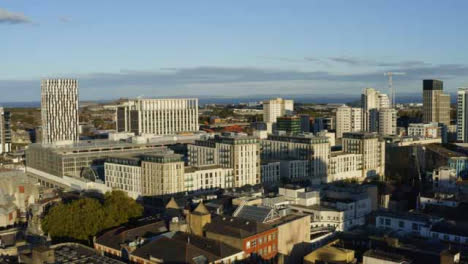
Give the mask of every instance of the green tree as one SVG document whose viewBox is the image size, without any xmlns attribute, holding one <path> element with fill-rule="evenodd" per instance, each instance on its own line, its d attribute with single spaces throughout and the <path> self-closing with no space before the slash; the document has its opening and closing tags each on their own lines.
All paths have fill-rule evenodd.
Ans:
<svg viewBox="0 0 468 264">
<path fill-rule="evenodd" d="M 106 216 L 105 222 L 104 224 L 106 228 L 120 225 L 127 222 L 132 218 L 136 218 L 142 215 L 143 209 L 141 205 L 131 198 L 127 196 L 126 192 L 120 191 L 113 191 L 105 194 L 104 209 Z"/>
<path fill-rule="evenodd" d="M 74 201 L 68 204 L 64 203 L 59 203 L 50 209 L 42 221 L 42 227 L 45 233 L 49 233 L 52 238 L 71 239 L 84 241 L 88 241 L 94 236 L 106 229 L 118 226 L 128 222 L 130 219 L 140 217 L 143 211 L 142 206 L 132 199 L 127 196 L 125 192 L 119 191 L 114 191 L 105 194 L 105 198 L 103 204 L 96 199 L 90 198 L 82 198 Z"/>
</svg>

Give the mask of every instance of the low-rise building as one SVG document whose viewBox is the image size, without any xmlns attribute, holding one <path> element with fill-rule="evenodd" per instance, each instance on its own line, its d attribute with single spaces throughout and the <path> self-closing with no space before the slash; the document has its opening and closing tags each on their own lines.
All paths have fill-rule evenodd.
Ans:
<svg viewBox="0 0 468 264">
<path fill-rule="evenodd" d="M 265 224 L 249 220 L 239 218 L 224 216 L 216 216 L 204 228 L 206 237 L 212 239 L 223 242 L 233 247 L 243 251 L 246 258 L 252 254 L 256 254 L 265 259 L 270 259 L 277 255 L 278 249 L 278 228 Z"/>
<path fill-rule="evenodd" d="M 438 123 L 431 123 L 427 124 L 421 123 L 413 123 L 409 124 L 408 129 L 408 136 L 414 137 L 433 138 L 440 138 L 441 136 L 441 128 L 440 128 Z"/>
<path fill-rule="evenodd" d="M 133 251 L 152 240 L 158 235 L 168 231 L 164 222 L 160 221 L 141 225 L 136 227 L 129 228 L 125 227 L 118 227 L 111 230 L 98 237 L 94 242 L 94 248 L 99 252 L 104 255 L 120 258 L 123 260 L 129 260 L 129 256 Z"/>
<path fill-rule="evenodd" d="M 327 245 L 318 249 L 313 251 L 304 257 L 304 264 L 328 263 L 336 263 L 349 264 L 356 263 L 355 254 L 353 250 L 342 248 L 332 245 Z"/>
<path fill-rule="evenodd" d="M 226 244 L 222 242 L 181 232 L 176 232 L 165 235 L 146 244 L 132 252 L 129 259 L 134 263 L 148 264 L 159 263 L 188 263 L 192 264 L 203 263 L 211 263 L 215 264 L 230 263 L 244 259 L 244 253 L 240 250 Z"/>
<path fill-rule="evenodd" d="M 412 263 L 412 261 L 407 259 L 404 257 L 400 255 L 383 251 L 379 250 L 369 250 L 364 253 L 363 258 L 363 264 L 408 264 Z"/>
</svg>

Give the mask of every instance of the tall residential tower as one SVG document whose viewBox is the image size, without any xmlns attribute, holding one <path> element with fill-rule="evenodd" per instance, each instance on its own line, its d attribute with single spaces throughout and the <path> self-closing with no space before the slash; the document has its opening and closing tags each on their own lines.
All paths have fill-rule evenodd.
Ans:
<svg viewBox="0 0 468 264">
<path fill-rule="evenodd" d="M 12 151 L 11 150 L 11 126 L 10 128 L 11 119 L 10 112 L 4 111 L 4 110 L 1 106 L 0 109 L 0 154 L 8 152 Z"/>
<path fill-rule="evenodd" d="M 460 88 L 458 89 L 457 98 L 457 140 L 466 143 L 468 142 L 468 119 L 467 121 L 468 115 L 468 88 Z"/>
<path fill-rule="evenodd" d="M 60 144 L 74 142 L 79 140 L 78 86 L 78 82 L 74 79 L 47 79 L 41 81 L 41 107 L 42 129 L 42 144 Z"/>
<path fill-rule="evenodd" d="M 446 125 L 450 125 L 450 94 L 443 94 L 443 82 L 439 80 L 423 80 L 423 123 L 429 123 L 433 122 L 442 123 Z"/>
<path fill-rule="evenodd" d="M 277 118 L 293 112 L 294 110 L 294 101 L 292 100 L 286 100 L 281 98 L 278 98 L 269 100 L 263 102 L 263 122 L 267 124 L 267 129 L 270 133 L 272 130 L 273 124 L 277 123 Z"/>
</svg>

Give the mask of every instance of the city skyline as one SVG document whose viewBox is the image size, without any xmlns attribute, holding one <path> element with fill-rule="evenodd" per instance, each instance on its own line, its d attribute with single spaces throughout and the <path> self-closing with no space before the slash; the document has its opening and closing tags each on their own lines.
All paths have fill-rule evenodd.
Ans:
<svg viewBox="0 0 468 264">
<path fill-rule="evenodd" d="M 3 102 L 38 100 L 40 79 L 51 78 L 77 78 L 80 83 L 82 100 L 105 99 L 142 96 L 148 97 L 194 95 L 207 96 L 239 96 L 247 93 L 259 95 L 274 94 L 282 95 L 307 94 L 325 95 L 330 93 L 351 94 L 360 93 L 364 87 L 372 87 L 387 93 L 387 78 L 382 74 L 387 71 L 400 71 L 408 74 L 393 78 L 398 93 L 420 92 L 422 79 L 440 79 L 445 82 L 447 92 L 455 93 L 458 87 L 466 86 L 467 81 L 462 77 L 468 75 L 468 66 L 464 63 L 468 58 L 462 51 L 465 36 L 458 34 L 456 29 L 468 21 L 461 13 L 468 5 L 463 1 L 452 1 L 450 5 L 437 2 L 425 6 L 422 1 L 393 1 L 389 3 L 333 1 L 329 3 L 320 1 L 296 1 L 285 6 L 279 1 L 263 1 L 241 4 L 209 2 L 199 3 L 154 3 L 148 1 L 136 6 L 121 1 L 103 2 L 62 3 L 56 0 L 33 5 L 26 1 L 10 1 L 0 5 L 0 28 L 9 41 L 0 43 L 0 49 L 9 51 L 1 55 L 3 63 L 0 67 L 0 87 Z"/>
</svg>

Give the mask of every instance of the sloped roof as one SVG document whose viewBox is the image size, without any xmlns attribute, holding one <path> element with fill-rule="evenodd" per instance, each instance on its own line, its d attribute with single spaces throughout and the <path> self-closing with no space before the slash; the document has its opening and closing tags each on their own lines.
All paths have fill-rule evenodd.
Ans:
<svg viewBox="0 0 468 264">
<path fill-rule="evenodd" d="M 135 240 L 138 238 L 149 238 L 168 231 L 164 222 L 162 221 L 152 223 L 133 228 L 121 227 L 116 228 L 109 231 L 97 238 L 96 243 L 118 250 L 122 249 L 121 248 L 121 244 L 127 243 Z"/>
<path fill-rule="evenodd" d="M 205 259 L 210 263 L 223 258 L 239 253 L 239 250 L 223 243 L 202 237 L 180 232 L 176 232 L 172 238 L 162 237 L 151 242 L 135 250 L 132 255 L 146 259 L 150 259 L 150 257 L 161 259 L 166 263 L 191 263 L 196 264 L 198 259 Z"/>
<path fill-rule="evenodd" d="M 243 205 L 236 213 L 236 217 L 238 217 L 254 221 L 259 221 L 257 222 L 265 223 L 273 220 L 277 218 L 278 218 L 278 214 L 276 213 L 274 209 L 266 207 L 255 206 Z"/>
<path fill-rule="evenodd" d="M 176 201 L 175 200 L 174 196 L 173 198 L 172 196 L 170 200 L 167 204 L 165 208 L 167 209 L 171 208 L 174 209 L 178 209 L 180 208 Z"/>
<path fill-rule="evenodd" d="M 196 213 L 204 215 L 209 214 L 211 213 L 207 210 L 207 209 L 205 205 L 204 206 L 203 202 L 200 202 L 197 207 L 196 207 L 192 213 Z"/>
<path fill-rule="evenodd" d="M 260 222 L 259 222 L 241 218 L 237 217 L 219 216 L 212 218 L 211 222 L 204 226 L 205 231 L 218 234 L 239 238 L 246 238 L 266 231 L 275 228 L 271 226 Z"/>
</svg>

